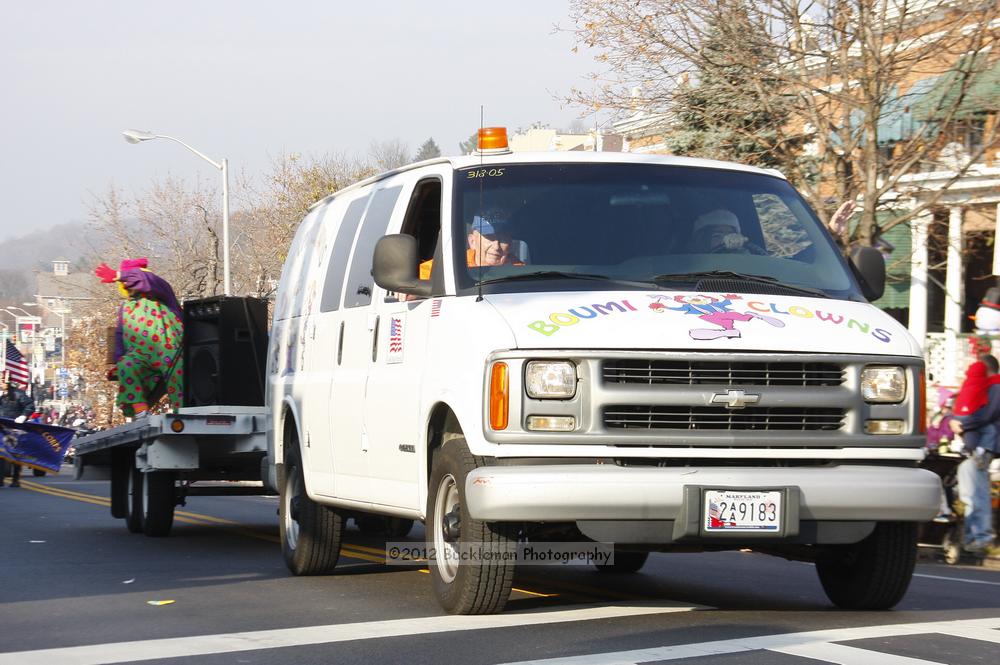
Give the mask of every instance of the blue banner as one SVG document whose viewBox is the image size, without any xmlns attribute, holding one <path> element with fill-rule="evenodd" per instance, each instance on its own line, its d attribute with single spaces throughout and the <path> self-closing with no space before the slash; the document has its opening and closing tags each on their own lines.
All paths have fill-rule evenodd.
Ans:
<svg viewBox="0 0 1000 665">
<path fill-rule="evenodd" d="M 62 427 L 26 422 L 17 424 L 13 419 L 0 418 L 0 458 L 30 467 L 55 473 L 59 472 L 63 459 L 75 436 L 75 430 Z"/>
</svg>

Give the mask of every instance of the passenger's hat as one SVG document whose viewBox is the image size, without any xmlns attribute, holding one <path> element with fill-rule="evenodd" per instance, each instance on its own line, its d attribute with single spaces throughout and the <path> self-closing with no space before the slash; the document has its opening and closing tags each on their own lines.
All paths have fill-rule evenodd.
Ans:
<svg viewBox="0 0 1000 665">
<path fill-rule="evenodd" d="M 699 216 L 695 221 L 692 228 L 692 236 L 696 235 L 702 230 L 707 227 L 714 226 L 728 226 L 733 228 L 735 232 L 741 232 L 741 227 L 738 217 L 733 213 L 728 210 L 722 209 L 717 209 Z"/>
</svg>

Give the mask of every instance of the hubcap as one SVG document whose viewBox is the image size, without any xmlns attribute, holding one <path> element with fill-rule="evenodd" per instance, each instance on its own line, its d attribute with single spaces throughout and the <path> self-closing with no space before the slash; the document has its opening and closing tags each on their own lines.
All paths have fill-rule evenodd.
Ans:
<svg viewBox="0 0 1000 665">
<path fill-rule="evenodd" d="M 433 518 L 433 544 L 436 556 L 435 564 L 439 574 L 444 582 L 451 583 L 457 575 L 459 562 L 459 546 L 461 539 L 460 500 L 457 483 L 451 474 L 447 474 L 441 480 L 435 498 Z"/>
<path fill-rule="evenodd" d="M 299 494 L 298 471 L 294 468 L 289 468 L 289 476 L 286 480 L 283 501 L 285 502 L 284 519 L 285 540 L 288 548 L 294 551 L 297 547 L 299 536 L 299 505 L 301 501 Z"/>
</svg>

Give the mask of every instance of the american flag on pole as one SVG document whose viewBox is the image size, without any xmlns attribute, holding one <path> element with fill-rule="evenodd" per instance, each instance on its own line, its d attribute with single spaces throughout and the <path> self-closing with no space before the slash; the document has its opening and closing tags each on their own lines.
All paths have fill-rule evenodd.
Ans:
<svg viewBox="0 0 1000 665">
<path fill-rule="evenodd" d="M 9 339 L 6 340 L 5 361 L 5 369 L 8 374 L 10 382 L 19 385 L 24 389 L 29 383 L 30 375 L 28 366 L 23 356 Z"/>
</svg>

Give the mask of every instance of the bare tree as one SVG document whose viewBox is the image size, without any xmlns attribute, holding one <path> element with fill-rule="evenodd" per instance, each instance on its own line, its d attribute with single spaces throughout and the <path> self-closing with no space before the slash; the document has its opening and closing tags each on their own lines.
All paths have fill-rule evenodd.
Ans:
<svg viewBox="0 0 1000 665">
<path fill-rule="evenodd" d="M 411 153 L 407 144 L 398 139 L 391 139 L 383 141 L 373 141 L 369 148 L 369 155 L 376 169 L 380 171 L 385 171 L 394 169 L 407 164 L 411 163 Z"/>
<path fill-rule="evenodd" d="M 241 208 L 233 217 L 234 235 L 234 255 L 238 256 L 239 267 L 234 270 L 234 287 L 238 293 L 244 293 L 266 298 L 272 296 L 275 291 L 287 250 L 300 223 L 313 203 L 360 179 L 377 173 L 377 168 L 368 162 L 341 156 L 325 156 L 318 158 L 306 158 L 296 155 L 283 155 L 273 161 L 271 172 L 262 176 L 260 184 L 246 178 L 242 185 Z"/>
<path fill-rule="evenodd" d="M 993 0 L 709 0 L 573 0 L 571 14 L 579 44 L 599 51 L 596 58 L 604 70 L 594 75 L 595 88 L 571 92 L 571 100 L 592 109 L 595 105 L 632 113 L 638 108 L 663 116 L 666 132 L 674 118 L 679 86 L 699 84 L 698 74 L 729 66 L 741 72 L 726 92 L 765 112 L 787 110 L 790 120 L 767 135 L 767 142 L 779 146 L 804 143 L 802 150 L 789 150 L 778 165 L 810 201 L 825 222 L 838 202 L 859 199 L 859 220 L 851 240 L 871 245 L 877 231 L 875 214 L 900 196 L 917 193 L 906 177 L 922 170 L 946 169 L 953 174 L 946 186 L 929 193 L 882 227 L 882 231 L 909 220 L 935 204 L 946 190 L 999 144 L 997 122 L 976 115 L 978 110 L 996 111 L 997 93 L 981 90 L 982 76 L 996 69 L 1000 4 Z M 750 142 L 761 140 L 760 127 L 731 124 L 730 129 Z M 973 122 L 977 140 L 964 151 L 954 146 L 956 135 L 968 132 Z M 725 61 L 719 62 L 719 50 L 705 47 L 713 41 L 724 43 Z"/>
</svg>

